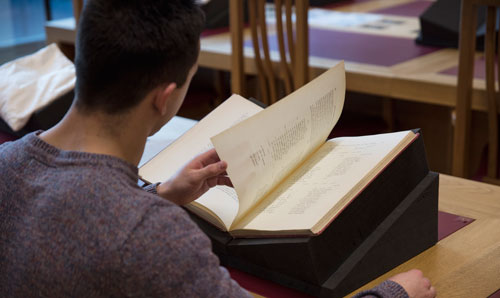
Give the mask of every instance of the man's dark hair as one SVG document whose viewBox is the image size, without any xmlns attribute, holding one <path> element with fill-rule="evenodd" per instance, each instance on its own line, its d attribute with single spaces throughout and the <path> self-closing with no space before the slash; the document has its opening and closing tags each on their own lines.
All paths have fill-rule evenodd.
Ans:
<svg viewBox="0 0 500 298">
<path fill-rule="evenodd" d="M 77 80 L 76 89 L 77 107 L 83 110 L 100 110 L 110 114 L 121 112 L 136 105 L 153 89 L 166 83 L 175 82 L 179 88 L 185 83 L 190 69 L 196 62 L 199 50 L 199 38 L 204 22 L 203 11 L 192 1 L 184 0 L 87 0 L 78 26 L 75 63 Z"/>
</svg>

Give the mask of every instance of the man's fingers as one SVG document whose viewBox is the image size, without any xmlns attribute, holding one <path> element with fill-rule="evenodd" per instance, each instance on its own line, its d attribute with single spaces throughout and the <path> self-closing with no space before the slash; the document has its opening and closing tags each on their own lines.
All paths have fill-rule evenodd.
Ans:
<svg viewBox="0 0 500 298">
<path fill-rule="evenodd" d="M 204 180 L 221 175 L 226 171 L 227 167 L 227 163 L 224 161 L 220 161 L 215 163 L 214 163 L 207 166 L 199 170 L 198 169 L 198 173 L 200 180 Z"/>
<path fill-rule="evenodd" d="M 429 288 L 431 287 L 431 283 L 429 279 L 425 277 L 422 277 L 422 282 L 424 286 L 424 287 Z"/>
<path fill-rule="evenodd" d="M 431 285 L 429 292 L 430 290 L 430 297 L 434 298 L 435 296 L 436 298 L 437 293 L 434 287 L 432 286 Z"/>
<path fill-rule="evenodd" d="M 218 162 L 220 159 L 217 153 L 214 148 L 211 149 L 197 156 L 199 157 L 195 158 L 197 159 L 205 166 Z"/>
<path fill-rule="evenodd" d="M 233 187 L 233 185 L 231 181 L 228 176 L 223 176 L 219 175 L 219 176 L 212 177 L 207 179 L 206 181 L 209 188 L 211 188 L 217 185 L 222 185 L 226 186 Z"/>
</svg>

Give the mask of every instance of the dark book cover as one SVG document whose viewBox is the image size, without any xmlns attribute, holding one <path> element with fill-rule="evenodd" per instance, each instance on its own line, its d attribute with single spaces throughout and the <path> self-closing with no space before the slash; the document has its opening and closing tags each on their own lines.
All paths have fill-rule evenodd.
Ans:
<svg viewBox="0 0 500 298">
<path fill-rule="evenodd" d="M 193 219 L 212 240 L 213 250 L 219 257 L 222 264 L 260 277 L 314 296 L 341 296 L 347 294 L 376 277 L 386 272 L 435 244 L 438 238 L 437 226 L 438 220 L 438 174 L 429 171 L 422 137 L 419 133 L 415 140 L 392 161 L 319 235 L 310 237 L 285 237 L 273 238 L 233 239 L 228 233 L 222 232 L 196 216 L 192 215 Z"/>
</svg>

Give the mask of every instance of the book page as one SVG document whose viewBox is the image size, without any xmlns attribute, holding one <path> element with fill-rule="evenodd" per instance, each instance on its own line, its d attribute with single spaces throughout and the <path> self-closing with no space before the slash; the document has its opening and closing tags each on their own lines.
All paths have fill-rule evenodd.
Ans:
<svg viewBox="0 0 500 298">
<path fill-rule="evenodd" d="M 324 142 L 339 118 L 343 107 L 345 92 L 345 73 L 343 61 L 306 85 L 254 116 L 212 138 L 215 147 L 220 157 L 228 162 L 228 174 L 232 181 L 239 198 L 239 208 L 235 223 L 239 220 L 306 158 Z"/>
<path fill-rule="evenodd" d="M 199 122 L 191 129 L 170 145 L 139 168 L 139 175 L 145 180 L 153 183 L 166 181 L 195 156 L 213 148 L 210 138 L 224 130 L 261 111 L 263 108 L 238 95 L 233 95 Z M 230 226 L 237 213 L 239 203 L 236 193 L 233 188 L 222 186 L 218 186 L 211 189 L 195 202 L 204 206 L 214 212 L 224 223 L 228 227 Z"/>
<path fill-rule="evenodd" d="M 140 161 L 138 165 L 139 168 L 155 156 L 173 142 L 194 126 L 198 121 L 178 116 L 174 116 L 170 121 L 165 124 L 162 128 L 153 135 L 147 138 L 147 139 L 143 154 Z"/>
<path fill-rule="evenodd" d="M 353 198 L 411 141 L 415 135 L 411 130 L 393 133 L 358 137 L 346 137 L 329 140 L 310 158 L 265 199 L 240 225 L 234 228 L 258 231 L 304 230 L 311 229 L 321 221 L 326 225 L 338 214 L 349 201 Z M 312 232 L 317 233 L 318 229 Z"/>
</svg>

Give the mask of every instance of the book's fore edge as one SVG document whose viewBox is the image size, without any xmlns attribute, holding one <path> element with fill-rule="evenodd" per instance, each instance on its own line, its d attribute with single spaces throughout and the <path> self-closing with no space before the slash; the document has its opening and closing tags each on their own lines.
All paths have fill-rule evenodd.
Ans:
<svg viewBox="0 0 500 298">
<path fill-rule="evenodd" d="M 413 144 L 420 136 L 420 133 L 415 133 L 412 129 L 411 131 L 415 134 L 411 141 L 396 154 L 380 171 L 378 171 L 376 175 L 363 187 L 352 197 L 352 199 L 347 202 L 323 227 L 316 232 L 313 225 L 312 231 L 315 236 L 322 234 L 335 219 L 362 193 L 370 186 L 372 182 L 376 180 L 398 157 L 405 151 L 407 150 L 409 146 Z M 322 220 L 318 221 L 319 222 Z"/>
<path fill-rule="evenodd" d="M 267 231 L 269 230 L 252 230 L 238 229 L 229 231 L 232 237 L 236 239 L 246 239 L 267 238 L 305 238 L 315 236 L 311 229 L 295 230 Z"/>
<path fill-rule="evenodd" d="M 266 108 L 269 106 L 264 103 L 260 101 L 255 98 L 251 97 L 250 97 L 246 99 L 253 103 L 265 109 Z"/>
<path fill-rule="evenodd" d="M 191 213 L 203 220 L 207 223 L 218 229 L 222 232 L 228 232 L 227 228 L 218 215 L 213 212 L 213 211 L 201 204 L 197 203 L 194 201 L 189 204 L 183 206 L 183 208 L 187 210 Z M 215 223 L 214 220 L 218 222 L 218 224 Z M 222 227 L 226 227 L 223 230 Z"/>
<path fill-rule="evenodd" d="M 232 94 L 231 96 L 227 98 L 224 102 L 215 108 L 209 113 L 190 128 L 183 133 L 177 138 L 171 142 L 166 146 L 154 155 L 140 167 L 139 166 L 139 170 L 147 165 L 155 159 L 156 157 L 173 145 L 185 135 L 197 127 L 204 124 L 202 121 L 207 118 L 212 114 L 219 108 L 230 98 L 234 95 L 240 96 L 241 97 L 262 108 L 266 108 L 257 103 L 260 102 L 254 99 L 250 100 L 238 94 Z M 141 176 L 139 174 L 139 178 L 143 181 L 149 183 L 147 184 L 151 184 L 154 182 L 150 182 Z M 210 141 L 211 137 L 209 137 Z"/>
<path fill-rule="evenodd" d="M 223 255 L 227 254 L 225 249 L 226 245 L 230 243 L 233 239 L 228 232 L 222 231 L 217 227 L 211 223 L 202 218 L 198 215 L 194 213 L 182 206 L 182 207 L 186 212 L 190 218 L 200 229 L 212 242 L 212 251 L 218 255 L 222 254 Z"/>
</svg>

